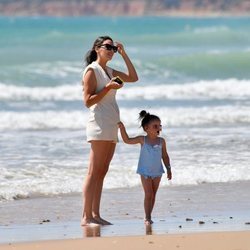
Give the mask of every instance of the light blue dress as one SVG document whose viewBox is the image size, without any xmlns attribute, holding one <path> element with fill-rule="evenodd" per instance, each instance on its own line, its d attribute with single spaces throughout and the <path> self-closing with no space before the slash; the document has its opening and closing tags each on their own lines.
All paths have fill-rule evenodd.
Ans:
<svg viewBox="0 0 250 250">
<path fill-rule="evenodd" d="M 164 172 L 162 161 L 162 140 L 163 139 L 159 138 L 159 144 L 152 145 L 147 143 L 146 137 L 144 137 L 144 143 L 141 148 L 139 160 L 137 169 L 137 173 L 147 178 L 151 177 L 149 178 L 161 177 Z"/>
</svg>

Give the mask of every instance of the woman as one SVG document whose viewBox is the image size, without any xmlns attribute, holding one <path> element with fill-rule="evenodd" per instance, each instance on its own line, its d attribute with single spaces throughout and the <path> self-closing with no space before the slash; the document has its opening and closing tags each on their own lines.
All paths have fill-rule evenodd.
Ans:
<svg viewBox="0 0 250 250">
<path fill-rule="evenodd" d="M 137 73 L 122 44 L 118 43 L 114 44 L 112 39 L 107 36 L 100 36 L 94 43 L 92 48 L 86 56 L 87 67 L 84 71 L 82 80 L 83 86 L 83 95 L 85 105 L 89 108 L 90 112 L 89 118 L 86 129 L 87 133 L 87 141 L 91 143 L 90 157 L 88 171 L 85 182 L 83 192 L 84 198 L 83 215 L 81 223 L 82 226 L 93 224 L 110 225 L 111 223 L 100 217 L 100 203 L 104 178 L 107 172 L 114 153 L 118 136 L 118 128 L 117 124 L 120 120 L 119 113 L 119 109 L 115 99 L 116 91 L 123 87 L 123 83 L 117 83 L 114 78 L 118 76 L 125 82 L 134 82 L 138 80 Z M 120 72 L 107 66 L 107 63 L 112 60 L 113 56 L 117 51 L 122 56 L 127 68 L 127 73 Z"/>
</svg>

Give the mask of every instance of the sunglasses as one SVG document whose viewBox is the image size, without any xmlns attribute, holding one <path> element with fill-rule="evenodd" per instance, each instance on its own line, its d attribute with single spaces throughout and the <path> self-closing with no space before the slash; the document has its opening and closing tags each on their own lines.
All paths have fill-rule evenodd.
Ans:
<svg viewBox="0 0 250 250">
<path fill-rule="evenodd" d="M 116 46 L 108 44 L 103 44 L 98 47 L 100 47 L 104 48 L 109 51 L 113 50 L 114 53 L 116 53 L 118 49 Z"/>
</svg>

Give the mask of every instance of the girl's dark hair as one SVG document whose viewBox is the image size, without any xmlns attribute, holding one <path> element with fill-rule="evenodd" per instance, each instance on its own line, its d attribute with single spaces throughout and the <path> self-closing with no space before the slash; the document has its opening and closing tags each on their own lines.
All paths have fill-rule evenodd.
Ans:
<svg viewBox="0 0 250 250">
<path fill-rule="evenodd" d="M 142 126 L 144 130 L 146 125 L 147 126 L 150 122 L 154 120 L 158 120 L 161 121 L 159 117 L 155 115 L 151 114 L 150 113 L 145 111 L 146 110 L 142 110 L 139 114 L 139 118 L 141 121 L 141 128 Z"/>
<path fill-rule="evenodd" d="M 85 61 L 87 66 L 88 65 L 97 60 L 97 54 L 95 50 L 97 46 L 98 47 L 101 46 L 105 40 L 111 40 L 113 42 L 112 38 L 111 38 L 108 36 L 101 36 L 99 37 L 98 37 L 95 41 L 91 50 L 89 50 L 85 56 Z"/>
</svg>

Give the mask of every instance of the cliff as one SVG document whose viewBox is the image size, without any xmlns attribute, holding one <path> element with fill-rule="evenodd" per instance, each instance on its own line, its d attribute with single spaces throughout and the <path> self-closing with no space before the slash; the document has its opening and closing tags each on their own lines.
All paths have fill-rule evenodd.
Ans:
<svg viewBox="0 0 250 250">
<path fill-rule="evenodd" d="M 59 1 L 55 0 L 0 0 L 0 15 L 3 16 L 77 16 L 96 15 L 113 16 L 128 15 L 132 16 L 145 15 L 225 15 L 229 14 L 236 15 L 250 15 L 250 0 L 151 0 L 83 0 L 63 0 Z"/>
</svg>

